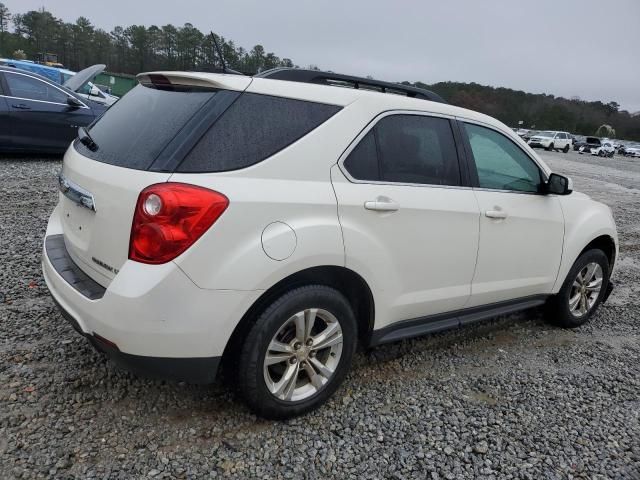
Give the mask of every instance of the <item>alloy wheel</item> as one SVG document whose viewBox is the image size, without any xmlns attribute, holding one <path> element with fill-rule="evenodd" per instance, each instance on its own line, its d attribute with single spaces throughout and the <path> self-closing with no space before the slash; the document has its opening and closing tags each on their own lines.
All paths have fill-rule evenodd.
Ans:
<svg viewBox="0 0 640 480">
<path fill-rule="evenodd" d="M 595 262 L 589 263 L 579 271 L 576 278 L 573 283 L 569 297 L 569 307 L 571 314 L 578 318 L 582 317 L 590 311 L 596 302 L 601 291 L 603 280 L 603 271 L 601 266 Z"/>
<path fill-rule="evenodd" d="M 269 343 L 263 362 L 263 372 L 266 385 L 271 394 L 281 400 L 292 402 L 304 400 L 314 395 L 322 389 L 334 375 L 339 364 L 343 348 L 343 336 L 340 324 L 336 317 L 325 309 L 309 308 L 297 313 L 286 320 Z"/>
</svg>

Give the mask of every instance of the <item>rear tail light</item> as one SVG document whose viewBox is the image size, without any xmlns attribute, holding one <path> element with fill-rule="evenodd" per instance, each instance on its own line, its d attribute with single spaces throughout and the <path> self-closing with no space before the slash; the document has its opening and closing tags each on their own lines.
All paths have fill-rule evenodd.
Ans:
<svg viewBox="0 0 640 480">
<path fill-rule="evenodd" d="M 229 203 L 227 197 L 218 192 L 201 187 L 178 183 L 165 183 L 148 186 L 139 195 L 133 219 L 129 251 L 129 259 L 147 264 L 163 264 L 175 258 L 186 250 L 211 227 L 226 209 Z"/>
</svg>

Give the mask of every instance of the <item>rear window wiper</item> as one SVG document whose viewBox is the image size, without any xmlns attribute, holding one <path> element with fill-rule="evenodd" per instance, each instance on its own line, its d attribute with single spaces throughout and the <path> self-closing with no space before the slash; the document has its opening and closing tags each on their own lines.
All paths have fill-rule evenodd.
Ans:
<svg viewBox="0 0 640 480">
<path fill-rule="evenodd" d="M 98 146 L 89 133 L 86 127 L 82 126 L 78 128 L 78 138 L 80 142 L 86 146 L 89 150 L 94 151 L 98 151 Z"/>
</svg>

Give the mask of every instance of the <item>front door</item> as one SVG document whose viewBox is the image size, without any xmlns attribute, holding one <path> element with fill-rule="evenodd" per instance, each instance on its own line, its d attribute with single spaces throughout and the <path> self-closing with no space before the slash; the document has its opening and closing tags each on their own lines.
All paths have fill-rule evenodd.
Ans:
<svg viewBox="0 0 640 480">
<path fill-rule="evenodd" d="M 480 209 L 480 237 L 477 266 L 472 284 L 472 292 L 469 307 L 523 298 L 529 296 L 550 293 L 555 282 L 560 264 L 564 233 L 564 218 L 557 196 L 542 194 L 544 174 L 535 161 L 509 138 L 497 130 L 471 123 L 462 123 L 462 131 L 466 134 L 475 193 Z"/>
<path fill-rule="evenodd" d="M 473 190 L 463 187 L 456 147 L 450 119 L 405 113 L 384 115 L 359 141 L 342 162 L 332 169 L 332 179 L 338 202 L 338 212 L 343 232 L 347 267 L 362 273 L 376 297 L 376 329 L 397 321 L 417 318 L 462 308 L 469 298 L 478 245 L 479 212 Z"/>
</svg>

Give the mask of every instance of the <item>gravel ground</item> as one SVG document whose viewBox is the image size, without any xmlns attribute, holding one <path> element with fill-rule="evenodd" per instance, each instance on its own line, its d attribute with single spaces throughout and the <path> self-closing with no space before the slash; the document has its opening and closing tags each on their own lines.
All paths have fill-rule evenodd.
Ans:
<svg viewBox="0 0 640 480">
<path fill-rule="evenodd" d="M 305 417 L 281 423 L 258 420 L 222 386 L 200 387 L 143 380 L 110 365 L 64 322 L 49 297 L 40 272 L 40 249 L 47 219 L 56 199 L 55 178 L 61 160 L 0 158 L 0 478 L 214 478 L 224 476 L 243 478 L 559 478 L 640 478 L 640 245 L 640 160 L 606 159 L 568 154 L 541 153 L 555 170 L 573 176 L 575 187 L 612 206 L 622 242 L 614 295 L 589 324 L 572 332 L 545 325 L 538 310 L 493 320 L 469 328 L 386 346 L 358 355 L 352 374 L 328 405 Z"/>
</svg>

